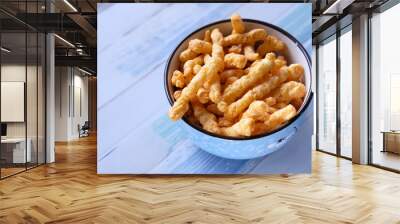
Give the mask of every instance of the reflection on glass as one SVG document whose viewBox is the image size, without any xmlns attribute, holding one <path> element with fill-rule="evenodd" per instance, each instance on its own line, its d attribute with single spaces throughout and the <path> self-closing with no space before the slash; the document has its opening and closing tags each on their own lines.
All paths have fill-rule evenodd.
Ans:
<svg viewBox="0 0 400 224">
<path fill-rule="evenodd" d="M 1 108 L 1 122 L 3 131 L 1 142 L 1 162 L 2 170 L 1 169 L 2 178 L 25 170 L 26 162 L 29 162 L 31 157 L 29 144 L 26 144 L 26 130 L 25 107 L 26 75 L 26 34 L 21 32 L 22 33 L 1 33 L 1 44 L 3 48 L 10 49 L 7 51 L 1 51 Z"/>
<path fill-rule="evenodd" d="M 341 68 L 340 77 L 340 103 L 341 137 L 341 155 L 351 158 L 352 156 L 352 34 L 351 30 L 341 35 L 340 40 L 340 70 Z"/>
<path fill-rule="evenodd" d="M 333 40 L 329 42 L 319 46 L 318 51 L 319 62 L 318 81 L 319 79 L 318 88 L 318 92 L 319 96 L 318 101 L 318 146 L 320 150 L 322 150 L 333 153 L 336 153 L 336 41 L 334 37 Z"/>
<path fill-rule="evenodd" d="M 38 91 L 38 129 L 37 143 L 38 149 L 38 157 L 37 155 L 38 164 L 42 164 L 45 163 L 45 80 L 46 82 L 45 75 L 45 56 L 46 58 L 45 49 L 45 35 L 39 32 L 38 37 L 38 75 L 37 79 L 38 85 L 37 87 Z"/>
<path fill-rule="evenodd" d="M 27 97 L 26 101 L 27 105 L 27 142 L 29 145 L 31 153 L 30 154 L 30 160 L 27 164 L 27 168 L 33 167 L 37 165 L 37 130 L 38 132 L 37 123 L 37 72 L 38 74 L 37 65 L 38 60 L 37 55 L 37 32 L 28 32 L 27 35 L 27 83 L 26 81 L 27 89 Z"/>
<path fill-rule="evenodd" d="M 372 163 L 393 169 L 400 170 L 400 133 L 400 102 L 399 98 L 400 94 L 400 70 L 398 56 L 400 49 L 400 33 L 392 28 L 397 27 L 400 20 L 400 5 L 397 5 L 392 8 L 380 14 L 374 15 L 372 19 L 372 78 L 371 82 L 372 88 L 372 92 L 371 107 L 372 111 L 371 115 L 372 127 Z"/>
</svg>

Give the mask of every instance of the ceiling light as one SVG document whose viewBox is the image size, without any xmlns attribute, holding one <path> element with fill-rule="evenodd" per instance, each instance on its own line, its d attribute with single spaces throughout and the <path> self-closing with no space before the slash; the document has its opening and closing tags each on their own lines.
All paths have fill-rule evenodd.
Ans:
<svg viewBox="0 0 400 224">
<path fill-rule="evenodd" d="M 73 48 L 75 48 L 75 45 L 74 45 L 70 42 L 60 36 L 56 34 L 53 35 L 62 41 L 66 44 Z"/>
<path fill-rule="evenodd" d="M 79 70 L 84 73 L 90 76 L 91 76 L 93 75 L 89 72 L 78 67 L 78 71 Z"/>
<path fill-rule="evenodd" d="M 348 6 L 354 2 L 354 0 L 336 0 L 333 4 L 328 7 L 322 14 L 342 14 L 344 9 L 348 7 Z"/>
<path fill-rule="evenodd" d="M 78 11 L 68 0 L 64 0 L 64 3 L 68 5 L 74 12 L 78 12 Z"/>
<path fill-rule="evenodd" d="M 6 48 L 2 47 L 0 48 L 2 52 L 3 51 L 7 53 L 10 53 L 12 51 Z"/>
</svg>

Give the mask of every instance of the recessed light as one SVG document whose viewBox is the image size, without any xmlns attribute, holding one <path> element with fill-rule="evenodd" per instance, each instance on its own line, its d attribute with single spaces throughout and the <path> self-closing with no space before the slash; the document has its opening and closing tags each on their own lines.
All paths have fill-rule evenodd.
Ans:
<svg viewBox="0 0 400 224">
<path fill-rule="evenodd" d="M 53 35 L 65 43 L 73 48 L 75 48 L 75 45 L 74 45 L 70 42 L 60 36 L 56 34 Z"/>
<path fill-rule="evenodd" d="M 10 53 L 12 51 L 4 47 L 1 47 L 1 49 L 0 47 L 1 51 L 3 51 L 7 53 Z"/>
<path fill-rule="evenodd" d="M 78 12 L 78 10 L 67 0 L 63 0 L 65 4 L 67 4 L 74 12 Z"/>
<path fill-rule="evenodd" d="M 78 67 L 78 71 L 79 70 L 84 73 L 90 76 L 91 76 L 93 75 L 89 72 Z"/>
</svg>

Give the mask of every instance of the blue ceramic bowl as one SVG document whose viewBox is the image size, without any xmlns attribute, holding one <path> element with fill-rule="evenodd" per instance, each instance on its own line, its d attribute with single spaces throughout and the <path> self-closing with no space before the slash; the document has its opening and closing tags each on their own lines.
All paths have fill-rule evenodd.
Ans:
<svg viewBox="0 0 400 224">
<path fill-rule="evenodd" d="M 244 138 L 239 138 L 223 136 L 209 132 L 194 124 L 191 124 L 185 117 L 177 122 L 187 133 L 187 137 L 196 145 L 203 150 L 220 157 L 231 159 L 251 159 L 267 155 L 281 148 L 294 136 L 296 132 L 301 130 L 302 125 L 312 110 L 311 103 L 312 98 L 311 87 L 311 64 L 310 57 L 300 42 L 287 32 L 280 28 L 271 24 L 261 21 L 247 19 L 243 19 L 247 29 L 263 28 L 269 33 L 284 41 L 288 48 L 288 51 L 285 56 L 289 63 L 297 63 L 302 65 L 305 69 L 304 83 L 306 87 L 307 91 L 304 101 L 296 116 L 284 125 L 272 132 L 255 136 Z M 180 42 L 168 59 L 165 70 L 165 91 L 170 104 L 173 105 L 174 101 L 173 94 L 174 88 L 170 81 L 174 70 L 179 69 L 180 62 L 179 59 L 179 54 L 186 49 L 190 40 L 195 38 L 202 39 L 204 34 L 205 30 L 210 29 L 219 28 L 224 35 L 228 35 L 231 31 L 231 25 L 230 20 L 218 21 L 200 28 L 196 30 Z"/>
</svg>

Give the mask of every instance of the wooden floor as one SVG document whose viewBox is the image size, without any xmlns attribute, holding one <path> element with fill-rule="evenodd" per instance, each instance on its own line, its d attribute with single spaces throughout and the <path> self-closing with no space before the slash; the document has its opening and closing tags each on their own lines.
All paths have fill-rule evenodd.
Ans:
<svg viewBox="0 0 400 224">
<path fill-rule="evenodd" d="M 40 167 L 0 181 L 0 223 L 173 223 L 382 223 L 400 223 L 400 175 L 368 166 L 353 165 L 348 161 L 318 152 L 313 154 L 313 173 L 309 175 L 269 176 L 102 176 L 96 175 L 96 138 L 90 137 L 83 140 L 64 144 L 56 144 L 56 163 Z"/>
</svg>

